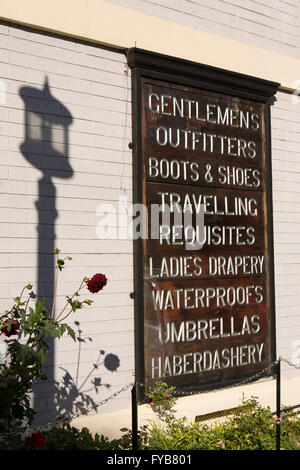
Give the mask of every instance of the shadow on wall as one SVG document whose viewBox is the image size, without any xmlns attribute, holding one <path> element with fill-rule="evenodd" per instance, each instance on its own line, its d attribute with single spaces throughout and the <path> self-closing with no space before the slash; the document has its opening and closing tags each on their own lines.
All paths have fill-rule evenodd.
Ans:
<svg viewBox="0 0 300 470">
<path fill-rule="evenodd" d="M 57 215 L 56 206 L 56 190 L 52 177 L 67 179 L 73 177 L 73 171 L 69 161 L 68 128 L 72 121 L 72 116 L 66 107 L 52 96 L 47 79 L 42 90 L 31 87 L 22 87 L 19 92 L 25 106 L 25 139 L 20 148 L 23 155 L 28 162 L 42 172 L 42 176 L 38 183 L 38 199 L 35 204 L 38 212 L 37 238 L 37 298 L 45 298 L 45 307 L 51 312 L 54 293 L 55 257 L 53 252 L 55 247 L 55 224 Z M 55 388 L 54 387 L 54 340 L 49 338 L 48 376 L 49 380 L 48 408 L 53 409 Z"/>
<path fill-rule="evenodd" d="M 91 392 L 98 394 L 101 388 L 110 389 L 111 385 L 107 383 L 103 383 L 99 374 L 104 367 L 107 371 L 116 372 L 120 364 L 118 356 L 111 354 L 106 354 L 104 350 L 99 350 L 97 359 L 92 365 L 88 373 L 84 379 L 80 378 L 81 373 L 80 368 L 81 362 L 82 344 L 93 340 L 90 338 L 82 339 L 82 332 L 79 322 L 75 322 L 77 329 L 77 336 L 78 350 L 76 374 L 75 378 L 64 368 L 59 368 L 65 373 L 61 382 L 55 382 L 55 400 L 57 415 L 66 419 L 71 419 L 79 415 L 86 415 L 90 411 L 98 411 L 97 403 L 93 400 L 89 394 Z"/>
<path fill-rule="evenodd" d="M 19 90 L 25 105 L 25 139 L 20 148 L 23 155 L 28 162 L 42 172 L 42 176 L 38 183 L 38 199 L 35 204 L 38 212 L 38 224 L 37 228 L 38 240 L 38 257 L 37 261 L 38 297 L 46 299 L 45 305 L 51 311 L 53 296 L 55 257 L 53 252 L 55 247 L 55 224 L 57 215 L 56 206 L 56 190 L 52 177 L 66 179 L 72 178 L 73 172 L 69 162 L 68 128 L 72 121 L 72 116 L 66 107 L 52 96 L 46 78 L 43 90 L 30 87 L 24 87 Z"/>
<path fill-rule="evenodd" d="M 69 127 L 72 122 L 72 116 L 68 109 L 52 95 L 46 77 L 43 90 L 31 87 L 22 87 L 19 92 L 24 102 L 25 112 L 25 139 L 20 148 L 25 159 L 33 166 L 42 172 L 42 176 L 38 182 L 38 198 L 35 204 L 38 214 L 37 237 L 37 298 L 45 298 L 45 307 L 51 312 L 54 294 L 55 260 L 54 252 L 56 240 L 55 225 L 57 216 L 56 203 L 56 189 L 52 178 L 70 179 L 73 175 L 73 170 L 69 162 Z M 75 408 L 83 413 L 84 407 L 93 405 L 90 398 L 77 386 L 78 378 L 74 380 L 66 370 L 62 385 L 55 380 L 54 366 L 55 348 L 54 339 L 48 338 L 49 355 L 46 367 L 48 377 L 47 384 L 47 408 L 44 419 L 48 422 L 55 421 L 58 413 L 70 413 L 74 411 L 74 402 L 76 403 Z M 109 387 L 109 384 L 101 384 L 101 379 L 97 378 L 93 386 L 97 392 L 99 385 Z M 34 407 L 36 408 L 38 390 L 35 386 Z M 80 355 L 79 353 L 77 368 L 79 370 Z M 79 334 L 78 341 L 83 341 Z"/>
</svg>

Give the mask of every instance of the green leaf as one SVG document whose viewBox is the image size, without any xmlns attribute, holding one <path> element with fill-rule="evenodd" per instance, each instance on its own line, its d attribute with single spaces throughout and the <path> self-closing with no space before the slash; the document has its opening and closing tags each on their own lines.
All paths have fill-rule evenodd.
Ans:
<svg viewBox="0 0 300 470">
<path fill-rule="evenodd" d="M 72 339 L 76 342 L 76 338 L 74 330 L 68 325 L 66 323 L 66 328 L 69 335 L 69 337 L 70 335 Z"/>
<path fill-rule="evenodd" d="M 56 338 L 60 336 L 59 331 L 54 327 L 49 327 L 48 330 L 49 334 L 54 338 Z"/>
<path fill-rule="evenodd" d="M 78 300 L 74 299 L 76 300 L 71 301 L 71 299 L 69 302 L 72 308 L 73 313 L 74 312 L 78 309 L 82 308 L 82 304 L 84 304 Z"/>
<path fill-rule="evenodd" d="M 60 271 L 62 271 L 64 264 L 65 264 L 64 260 L 60 259 L 57 260 L 57 265 Z"/>
<path fill-rule="evenodd" d="M 40 361 L 43 365 L 46 361 L 47 353 L 44 349 L 40 349 L 38 352 L 38 356 L 40 360 Z"/>
<path fill-rule="evenodd" d="M 38 314 L 43 311 L 44 312 L 46 312 L 46 310 L 44 306 L 45 300 L 44 298 L 40 300 L 36 303 L 36 306 L 35 313 Z"/>
<path fill-rule="evenodd" d="M 65 324 L 61 324 L 59 327 L 59 330 L 60 336 L 64 336 L 62 335 L 64 334 L 66 330 L 66 326 Z"/>
<path fill-rule="evenodd" d="M 29 307 L 29 311 L 30 315 L 33 315 L 35 313 L 32 307 Z"/>
</svg>

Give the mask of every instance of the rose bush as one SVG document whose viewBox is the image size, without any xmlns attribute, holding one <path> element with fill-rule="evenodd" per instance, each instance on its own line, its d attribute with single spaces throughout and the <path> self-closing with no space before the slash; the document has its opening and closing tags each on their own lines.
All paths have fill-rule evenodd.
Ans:
<svg viewBox="0 0 300 470">
<path fill-rule="evenodd" d="M 87 305 L 91 305 L 93 301 L 88 299 L 80 300 L 80 296 L 84 288 L 95 293 L 103 289 L 107 282 L 106 276 L 97 274 L 91 278 L 84 278 L 72 296 L 67 296 L 65 304 L 57 315 L 55 308 L 58 274 L 65 266 L 65 261 L 73 259 L 68 256 L 62 259 L 59 255 L 61 251 L 57 249 L 53 251 L 56 256 L 56 266 L 55 289 L 52 311 L 48 312 L 44 303 L 44 299 L 37 299 L 33 302 L 34 295 L 32 290 L 33 286 L 29 284 L 24 287 L 20 295 L 14 299 L 14 303 L 11 309 L 0 316 L 0 338 L 2 334 L 7 348 L 5 359 L 0 365 L 0 448 L 14 448 L 32 423 L 35 413 L 31 405 L 31 394 L 33 385 L 39 380 L 46 380 L 47 376 L 43 370 L 49 350 L 48 337 L 59 338 L 66 334 L 76 341 L 75 332 L 64 320 L 71 314 Z M 41 433 L 34 433 L 28 441 L 35 448 L 42 446 L 43 440 Z"/>
<path fill-rule="evenodd" d="M 20 323 L 15 319 L 7 319 L 4 321 L 4 325 L 1 329 L 1 334 L 2 332 L 5 336 L 9 337 L 13 335 L 17 335 L 20 328 Z"/>
<path fill-rule="evenodd" d="M 28 438 L 28 440 L 29 446 L 35 449 L 40 449 L 43 447 L 45 440 L 45 436 L 42 432 L 38 431 L 32 433 L 31 437 Z"/>
</svg>

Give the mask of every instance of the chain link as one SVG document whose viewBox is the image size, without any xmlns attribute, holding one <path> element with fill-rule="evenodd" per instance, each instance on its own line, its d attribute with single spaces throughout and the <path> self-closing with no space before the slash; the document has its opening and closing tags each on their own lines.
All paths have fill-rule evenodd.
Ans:
<svg viewBox="0 0 300 470">
<path fill-rule="evenodd" d="M 121 389 L 117 392 L 114 393 L 97 404 L 92 406 L 86 410 L 86 415 L 90 411 L 95 411 L 95 408 L 97 408 L 105 404 L 109 401 L 117 397 L 122 392 L 127 390 L 131 387 L 132 388 L 134 384 L 135 383 L 131 383 L 126 385 Z M 70 419 L 75 419 L 84 415 L 81 413 L 76 413 L 78 414 L 73 414 L 72 417 L 58 418 L 57 421 L 62 422 L 66 421 L 70 421 Z"/>
<path fill-rule="evenodd" d="M 233 384 L 225 385 L 216 389 L 212 390 L 207 390 L 203 391 L 199 390 L 195 391 L 176 391 L 176 389 L 173 393 L 175 397 L 176 396 L 181 395 L 186 396 L 211 393 L 217 393 L 217 392 L 236 387 L 241 386 L 249 382 L 251 382 L 262 375 L 270 369 L 277 365 L 280 360 L 280 359 L 274 361 L 265 368 L 253 375 Z M 144 384 L 140 384 L 141 386 Z"/>
<path fill-rule="evenodd" d="M 295 368 L 296 369 L 300 370 L 300 366 L 297 366 L 285 358 L 279 357 L 279 359 L 277 360 L 279 360 L 286 363 L 290 366 Z"/>
<path fill-rule="evenodd" d="M 186 396 L 211 393 L 213 392 L 216 393 L 223 390 L 241 386 L 253 381 L 258 378 L 278 364 L 280 362 L 285 362 L 290 366 L 296 369 L 300 370 L 300 367 L 295 365 L 287 359 L 280 356 L 279 358 L 260 371 L 253 375 L 244 379 L 233 384 L 226 385 L 220 388 L 212 390 L 206 391 L 197 390 L 191 391 L 175 391 L 174 394 L 176 396 Z M 119 390 L 96 404 L 87 409 L 85 414 L 81 413 L 75 413 L 70 416 L 62 417 L 57 418 L 55 423 L 51 423 L 43 424 L 42 426 L 44 430 L 49 426 L 53 427 L 52 426 L 56 423 L 60 424 L 64 422 L 70 422 L 70 421 L 85 415 L 92 411 L 104 405 L 115 398 L 123 392 L 134 386 L 134 385 L 142 387 L 145 385 L 139 382 L 131 383 L 124 386 Z M 7 436 L 19 434 L 21 433 L 12 432 L 10 433 L 0 433 L 0 436 Z"/>
<path fill-rule="evenodd" d="M 81 417 L 79 416 L 84 416 L 90 412 L 91 411 L 95 411 L 95 408 L 97 408 L 105 404 L 109 401 L 115 398 L 124 391 L 128 390 L 128 389 L 133 387 L 134 383 L 126 384 L 123 388 L 118 391 L 114 393 L 97 404 L 92 406 L 86 410 L 86 414 L 80 413 L 76 413 L 71 416 L 62 417 L 58 417 L 54 423 L 53 422 L 49 423 L 46 423 L 42 425 L 43 430 L 47 430 L 47 428 L 53 427 L 56 423 L 61 424 L 65 422 L 69 422 L 74 419 Z M 23 434 L 19 431 L 18 432 L 12 431 L 13 432 L 5 433 L 0 433 L 0 437 L 3 436 L 19 435 Z M 30 433 L 29 434 L 35 430 L 33 429 L 35 429 L 39 428 L 37 427 L 26 432 Z"/>
</svg>

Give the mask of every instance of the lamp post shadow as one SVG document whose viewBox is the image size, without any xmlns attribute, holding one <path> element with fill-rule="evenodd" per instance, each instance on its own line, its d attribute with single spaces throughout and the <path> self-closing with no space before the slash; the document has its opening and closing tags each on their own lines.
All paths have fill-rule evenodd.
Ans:
<svg viewBox="0 0 300 470">
<path fill-rule="evenodd" d="M 56 203 L 56 188 L 52 178 L 70 179 L 73 175 L 73 171 L 69 161 L 69 146 L 68 129 L 72 121 L 72 115 L 65 106 L 52 95 L 46 78 L 43 90 L 31 87 L 22 87 L 19 92 L 25 107 L 25 139 L 20 148 L 25 159 L 42 173 L 42 177 L 38 180 L 38 198 L 35 204 L 38 213 L 37 234 L 37 299 L 45 298 L 45 307 L 51 313 L 54 295 L 55 259 L 54 253 L 56 237 L 55 225 L 57 216 Z M 49 354 L 46 369 L 49 385 L 47 392 L 47 405 L 46 420 L 52 419 L 55 414 L 55 402 L 54 398 L 55 388 L 54 366 L 55 352 L 53 338 L 48 338 Z M 34 408 L 37 408 L 38 390 L 34 394 Z"/>
</svg>

